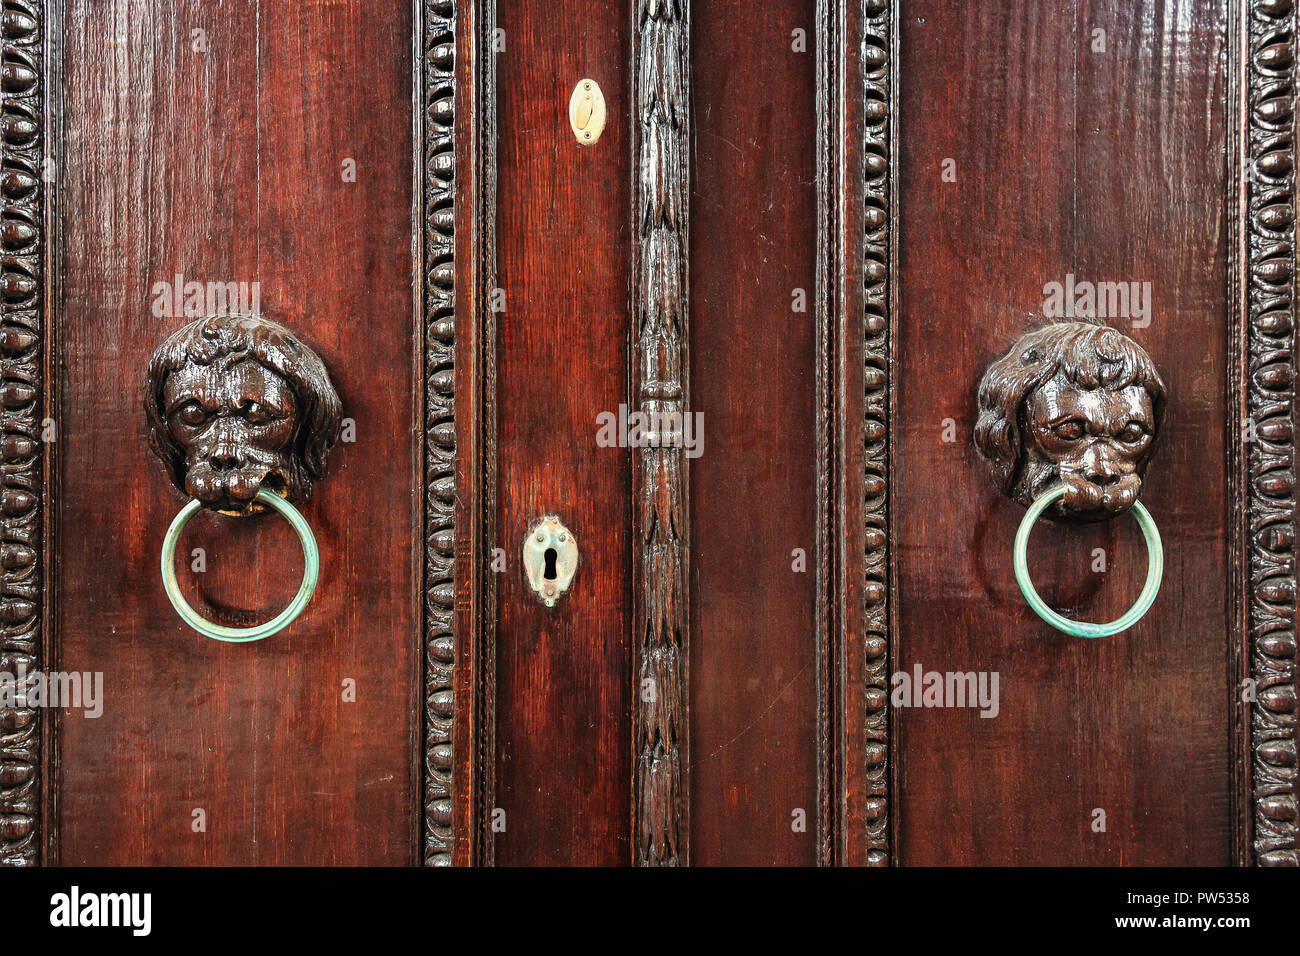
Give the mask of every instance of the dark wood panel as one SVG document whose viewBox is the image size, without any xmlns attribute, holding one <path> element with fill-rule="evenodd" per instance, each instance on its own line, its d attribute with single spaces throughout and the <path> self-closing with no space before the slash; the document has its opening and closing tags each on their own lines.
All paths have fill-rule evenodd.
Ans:
<svg viewBox="0 0 1300 956">
<path fill-rule="evenodd" d="M 1173 3 L 978 2 L 955 8 L 926 0 L 908 0 L 902 21 L 901 282 L 906 291 L 899 323 L 897 509 L 901 670 L 999 671 L 1002 703 L 996 720 L 959 708 L 894 710 L 899 730 L 899 854 L 903 863 L 1225 864 L 1230 846 L 1228 723 L 1225 420 L 1227 318 L 1225 263 L 1225 4 L 1205 1 Z M 1148 471 L 1143 497 L 1164 536 L 1166 563 L 1162 593 L 1144 620 L 1121 636 L 1091 641 L 1065 637 L 1038 620 L 1023 601 L 1011 575 L 1010 546 L 1023 510 L 998 495 L 971 443 L 975 386 L 985 367 L 1042 316 L 1046 282 L 1078 280 L 1151 282 L 1150 326 L 1111 319 L 1149 350 L 1169 385 L 1170 409 L 1162 446 Z M 1144 546 L 1131 518 L 1089 528 L 1039 527 L 1031 544 L 1031 567 L 1045 599 L 1080 620 L 1110 620 L 1135 599 L 1145 568 Z M 1105 549 L 1107 573 L 1092 572 L 1094 548 Z M 945 159 L 956 160 L 956 183 L 942 181 Z M 943 441 L 944 419 L 956 421 L 956 443 Z M 1096 809 L 1106 811 L 1106 832 L 1093 832 Z M 1105 51 L 1096 50 L 1097 30 L 1105 30 Z"/>
<path fill-rule="evenodd" d="M 484 812 L 503 809 L 505 829 L 491 834 L 496 863 L 628 864 L 631 860 L 630 532 L 630 463 L 628 450 L 596 446 L 597 415 L 629 402 L 630 183 L 628 6 L 617 0 L 573 4 L 562 17 L 547 4 L 501 4 L 496 15 L 507 49 L 496 57 L 498 128 L 497 283 L 504 293 L 504 310 L 496 315 L 497 539 L 487 544 L 505 549 L 506 571 L 496 578 L 496 790 Z M 574 533 L 582 558 L 572 586 L 553 608 L 545 608 L 526 586 L 519 550 L 530 525 L 553 513 Z M 609 105 L 608 126 L 595 146 L 580 147 L 569 127 L 568 104 L 573 87 L 584 77 L 598 82 Z"/>
<path fill-rule="evenodd" d="M 816 111 L 816 4 L 807 0 L 755 4 L 738 1 L 697 4 L 692 19 L 691 404 L 704 419 L 704 453 L 690 463 L 692 558 L 690 695 L 692 863 L 699 864 L 811 864 L 817 861 L 819 752 L 824 735 L 818 710 L 817 568 L 817 268 Z M 806 311 L 792 311 L 795 288 L 806 293 Z M 796 547 L 806 555 L 806 571 L 791 570 Z M 795 29 L 804 30 L 806 52 L 792 50 Z M 793 829 L 794 811 L 805 811 L 806 830 Z"/>
<path fill-rule="evenodd" d="M 415 411 L 411 237 L 411 8 L 407 3 L 179 2 L 70 2 L 63 33 L 65 164 L 61 172 L 60 481 L 57 646 L 62 668 L 104 672 L 107 700 L 98 721 L 71 714 L 62 721 L 60 776 L 62 861 L 69 863 L 411 863 L 416 858 L 419 629 L 417 612 Z M 149 352 L 185 319 L 152 315 L 152 286 L 179 273 L 194 281 L 260 281 L 260 310 L 302 334 L 324 358 L 356 429 L 356 442 L 340 444 L 306 514 L 320 545 L 323 572 L 312 604 L 290 629 L 255 646 L 219 645 L 186 629 L 162 592 L 157 557 L 165 529 L 182 502 L 147 451 L 140 391 Z M 236 625 L 281 607 L 294 592 L 303 561 L 291 533 L 276 518 L 196 520 L 183 545 L 208 549 L 208 571 L 185 582 L 205 613 Z M 193 809 L 206 810 L 206 833 L 191 832 Z M 344 680 L 356 680 L 357 703 L 342 702 Z M 356 160 L 356 182 L 344 181 L 343 160 Z M 194 51 L 199 29 L 207 52 Z"/>
</svg>

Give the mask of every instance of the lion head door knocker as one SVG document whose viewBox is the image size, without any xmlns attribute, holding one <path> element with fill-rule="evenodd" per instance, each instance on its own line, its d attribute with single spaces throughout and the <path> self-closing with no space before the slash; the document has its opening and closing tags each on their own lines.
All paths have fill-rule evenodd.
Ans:
<svg viewBox="0 0 1300 956">
<path fill-rule="evenodd" d="M 201 634 L 225 642 L 250 642 L 273 635 L 293 621 L 312 598 L 319 571 L 319 555 L 312 531 L 294 504 L 304 502 L 324 473 L 326 460 L 340 433 L 343 407 L 321 359 L 293 333 L 275 322 L 249 316 L 221 315 L 194 320 L 174 333 L 155 351 L 149 363 L 145 404 L 151 445 L 175 485 L 191 499 L 172 522 L 163 544 L 162 573 L 167 595 L 180 616 Z M 302 585 L 290 605 L 269 622 L 253 627 L 235 628 L 211 623 L 196 613 L 179 593 L 173 557 L 182 529 L 201 507 L 239 518 L 271 509 L 282 515 L 295 529 L 303 546 L 305 563 Z"/>
<path fill-rule="evenodd" d="M 1121 332 L 1096 321 L 1060 321 L 1030 331 L 986 371 L 978 388 L 979 412 L 974 441 L 1003 493 L 1028 509 L 1016 536 L 1013 554 L 1016 580 L 1029 605 L 1053 627 L 1079 637 L 1104 637 L 1126 630 L 1147 612 L 1158 591 L 1163 571 L 1163 548 L 1153 520 L 1139 500 L 1145 471 L 1156 445 L 1165 410 L 1167 389 L 1146 350 Z M 1049 509 L 1056 520 L 1089 522 L 1107 520 L 1131 509 L 1147 541 L 1148 577 L 1139 599 L 1127 613 L 1107 625 L 1072 621 L 1049 609 L 1036 592 L 1028 574 L 1026 556 L 1029 534 L 1036 520 Z"/>
</svg>

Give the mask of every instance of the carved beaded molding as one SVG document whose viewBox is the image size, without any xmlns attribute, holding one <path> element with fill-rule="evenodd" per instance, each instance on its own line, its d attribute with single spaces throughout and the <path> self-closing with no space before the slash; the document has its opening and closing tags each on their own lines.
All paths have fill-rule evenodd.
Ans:
<svg viewBox="0 0 1300 956">
<path fill-rule="evenodd" d="M 1295 68 L 1296 13 L 1293 0 L 1251 0 L 1247 9 L 1246 124 L 1243 139 L 1248 163 L 1246 221 L 1247 412 L 1258 440 L 1246 442 L 1249 573 L 1247 592 L 1250 631 L 1249 668 L 1256 685 L 1256 700 L 1249 706 L 1254 859 L 1260 865 L 1297 865 L 1296 748 L 1296 515 L 1293 419 L 1295 352 L 1296 225 Z"/>
<path fill-rule="evenodd" d="M 0 510 L 3 514 L 3 592 L 0 596 L 0 672 L 35 671 L 41 663 L 43 455 L 40 431 L 43 399 L 44 319 L 43 285 L 46 249 L 44 226 L 45 89 L 44 85 L 45 21 L 41 0 L 3 0 L 3 90 L 5 95 L 2 115 L 3 171 L 0 180 L 5 202 L 1 229 L 3 256 L 0 272 L 0 421 L 3 480 L 0 484 Z M 0 865 L 33 865 L 40 862 L 40 768 L 41 720 L 33 708 L 0 709 Z"/>
<path fill-rule="evenodd" d="M 864 474 L 866 649 L 865 683 L 869 691 L 864 702 L 867 749 L 866 755 L 867 863 L 886 866 L 890 861 L 889 830 L 889 610 L 889 460 L 888 431 L 889 413 L 891 232 L 891 76 L 894 17 L 891 0 L 864 0 L 864 76 L 864 202 L 866 207 L 863 268 L 865 301 L 864 334 L 865 449 Z"/>
<path fill-rule="evenodd" d="M 455 477 L 454 368 L 455 316 L 454 211 L 455 115 L 454 111 L 455 7 L 453 0 L 425 0 L 421 76 L 423 199 L 423 299 L 425 415 L 425 497 L 424 640 L 425 702 L 424 725 L 424 864 L 450 866 L 453 841 L 452 800 L 452 742 L 454 719 L 454 525 Z"/>
</svg>

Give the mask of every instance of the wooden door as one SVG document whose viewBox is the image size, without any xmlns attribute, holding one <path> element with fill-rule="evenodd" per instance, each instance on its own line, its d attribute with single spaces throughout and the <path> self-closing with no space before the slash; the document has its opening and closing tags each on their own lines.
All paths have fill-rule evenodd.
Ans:
<svg viewBox="0 0 1300 956">
<path fill-rule="evenodd" d="M 718 865 L 1295 865 L 1295 8 L 1291 0 L 563 0 L 240 0 L 217 7 L 194 0 L 4 0 L 1 544 L 0 859 L 9 864 Z M 1120 617 L 1142 593 L 1150 552 L 1164 555 L 1158 594 L 1131 627 L 1091 640 L 1065 631 Z M 1041 503 L 1024 570 L 1044 602 L 1037 613 L 1017 585 L 1013 539 Z M 276 633 L 261 632 L 313 579 L 312 541 L 320 572 L 302 613 Z M 166 534 L 191 498 L 197 514 L 175 539 Z"/>
</svg>

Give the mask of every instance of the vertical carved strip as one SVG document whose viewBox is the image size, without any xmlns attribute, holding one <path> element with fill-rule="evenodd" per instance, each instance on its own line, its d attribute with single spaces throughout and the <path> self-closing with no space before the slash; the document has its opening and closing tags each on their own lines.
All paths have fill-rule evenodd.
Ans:
<svg viewBox="0 0 1300 956">
<path fill-rule="evenodd" d="M 865 701 L 867 858 L 869 865 L 887 865 L 890 861 L 889 818 L 889 672 L 890 662 L 889 457 L 891 326 L 892 223 L 893 213 L 891 190 L 893 103 L 891 96 L 894 16 L 891 0 L 864 0 L 863 85 L 865 222 L 863 276 L 865 303 L 864 326 L 864 363 L 865 433 L 864 478 L 866 645 L 866 697 Z"/>
<path fill-rule="evenodd" d="M 498 224 L 498 107 L 496 46 L 498 15 L 497 0 L 480 0 L 477 8 L 480 64 L 474 69 L 474 82 L 479 85 L 472 118 L 479 123 L 470 142 L 477 143 L 479 161 L 474 168 L 476 196 L 470 214 L 480 230 L 476 245 L 478 301 L 499 287 L 497 230 Z M 491 810 L 486 795 L 496 795 L 497 635 L 495 625 L 499 593 L 496 573 L 482 574 L 479 619 L 492 624 L 465 633 L 467 639 L 481 641 L 482 649 L 475 652 L 482 679 L 478 683 L 476 753 L 465 758 L 475 761 L 477 779 L 473 782 L 485 796 L 479 809 L 481 865 L 495 866 L 495 836 L 490 826 Z M 472 413 L 481 416 L 481 432 L 475 434 L 472 454 L 481 451 L 479 513 L 479 532 L 484 542 L 498 541 L 498 354 L 498 312 L 476 305 L 467 322 L 483 340 L 469 343 L 481 366 L 481 401 Z M 483 567 L 483 553 L 476 552 L 477 567 Z"/>
<path fill-rule="evenodd" d="M 816 287 L 814 313 L 816 344 L 814 363 L 816 404 L 815 431 L 815 561 L 817 570 L 813 629 L 815 638 L 817 711 L 817 865 L 826 866 L 833 864 L 832 840 L 836 831 L 833 762 L 832 672 L 833 660 L 830 633 L 831 502 L 833 475 L 831 424 L 831 357 L 833 350 L 831 320 L 835 287 L 839 277 L 835 274 L 837 213 L 834 195 L 839 184 L 833 169 L 833 138 L 836 110 L 836 71 L 841 53 L 840 22 L 832 0 L 816 0 L 816 98 L 817 214 Z"/>
<path fill-rule="evenodd" d="M 1246 96 L 1243 141 L 1247 159 L 1245 227 L 1246 365 L 1246 493 L 1249 561 L 1248 595 L 1250 636 L 1250 672 L 1256 687 L 1256 700 L 1250 707 L 1255 861 L 1262 865 L 1297 865 L 1296 673 L 1295 466 L 1292 404 L 1294 399 L 1296 234 L 1295 59 L 1296 17 L 1293 0 L 1249 0 L 1246 15 Z"/>
<path fill-rule="evenodd" d="M 425 688 L 424 740 L 424 864 L 450 866 L 453 840 L 452 795 L 455 636 L 453 628 L 455 555 L 455 478 L 454 365 L 455 327 L 454 200 L 455 124 L 454 107 L 455 7 L 453 0 L 427 0 L 423 5 L 422 81 L 423 251 L 423 297 L 425 424 L 425 563 L 424 572 Z"/>
<path fill-rule="evenodd" d="M 44 266 L 46 253 L 43 180 L 46 139 L 44 10 L 41 0 L 3 0 L 3 108 L 0 116 L 3 156 L 0 183 L 5 201 L 0 232 L 0 415 L 2 479 L 0 483 L 0 510 L 3 514 L 3 591 L 0 595 L 0 671 L 11 674 L 35 672 L 41 664 L 43 466 L 41 435 L 44 395 Z M 0 864 L 18 866 L 39 864 L 41 720 L 35 708 L 0 708 Z"/>
<path fill-rule="evenodd" d="M 687 56 L 689 0 L 635 0 L 635 129 L 638 163 L 634 184 L 635 248 L 633 268 L 635 330 L 633 381 L 639 410 L 654 421 L 680 421 L 688 406 L 685 386 L 687 365 L 688 60 Z M 634 451 L 634 578 L 638 583 L 634 621 L 634 659 L 636 714 L 634 724 L 634 837 L 636 862 L 645 865 L 675 865 L 688 863 L 687 639 L 687 520 L 684 452 L 680 447 L 653 444 Z"/>
</svg>

